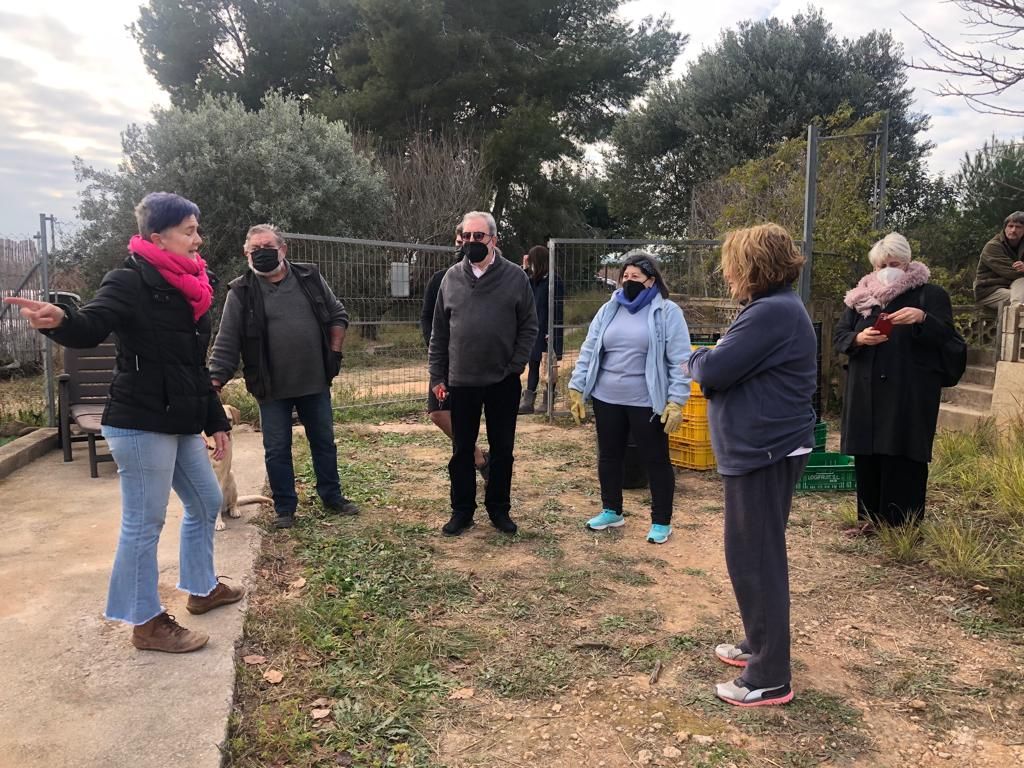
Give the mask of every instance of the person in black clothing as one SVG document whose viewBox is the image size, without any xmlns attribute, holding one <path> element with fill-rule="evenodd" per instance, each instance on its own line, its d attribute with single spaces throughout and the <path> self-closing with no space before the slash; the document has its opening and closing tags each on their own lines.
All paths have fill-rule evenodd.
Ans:
<svg viewBox="0 0 1024 768">
<path fill-rule="evenodd" d="M 526 388 L 523 393 L 519 409 L 519 414 L 531 414 L 535 412 L 535 403 L 542 359 L 548 351 L 549 301 L 549 287 L 552 282 L 549 272 L 549 251 L 544 245 L 532 246 L 524 259 L 533 289 L 538 320 L 538 334 L 529 358 Z M 554 348 L 556 363 L 550 367 L 552 393 L 557 382 L 558 367 L 557 363 L 562 360 L 564 333 L 563 327 L 564 301 L 565 291 L 561 279 L 555 274 L 553 281 L 555 287 L 554 304 Z M 548 408 L 547 387 L 539 409 L 545 413 Z"/>
<path fill-rule="evenodd" d="M 420 320 L 421 331 L 426 346 L 429 350 L 434 311 L 443 278 L 448 267 L 435 271 L 426 286 Z M 448 399 L 439 401 L 432 389 L 428 387 L 427 406 L 427 413 L 432 422 L 451 440 L 453 439 L 450 403 Z M 480 449 L 478 445 L 474 445 L 474 463 L 486 484 L 489 474 L 489 454 Z M 462 245 L 462 226 L 460 222 L 455 231 L 455 246 L 458 250 Z"/>
<path fill-rule="evenodd" d="M 116 346 L 116 369 L 102 418 L 102 432 L 117 463 L 122 496 L 121 528 L 110 586 L 105 617 L 134 625 L 132 643 L 139 649 L 179 653 L 197 650 L 209 640 L 208 635 L 181 627 L 161 603 L 158 591 L 157 547 L 172 487 L 185 506 L 181 529 L 179 589 L 190 594 L 185 608 L 195 615 L 242 599 L 246 591 L 220 583 L 214 567 L 213 550 L 214 526 L 223 497 L 208 457 L 207 443 L 199 433 L 204 431 L 215 440 L 214 458 L 221 458 L 229 440 L 229 422 L 211 385 L 205 359 L 211 331 L 209 311 L 213 291 L 199 251 L 198 207 L 184 198 L 170 193 L 151 193 L 135 208 L 140 232 L 129 243 L 130 254 L 121 267 L 106 274 L 94 299 L 81 308 L 22 299 L 4 299 L 19 306 L 30 324 L 63 345 L 79 348 L 95 347 L 113 332 Z"/>
<path fill-rule="evenodd" d="M 943 343 L 955 336 L 950 298 L 943 288 L 929 283 L 929 268 L 912 258 L 910 245 L 902 234 L 892 232 L 873 246 L 868 257 L 874 270 L 863 277 L 844 299 L 847 309 L 835 327 L 834 348 L 849 358 L 842 414 L 841 451 L 855 457 L 858 510 L 858 523 L 848 535 L 873 534 L 876 525 L 896 526 L 921 521 L 924 511 L 928 469 L 937 422 L 942 388 L 939 360 Z M 881 314 L 886 312 L 889 328 L 881 330 L 875 327 Z"/>
<path fill-rule="evenodd" d="M 453 452 L 449 465 L 452 517 L 441 529 L 445 535 L 458 535 L 472 526 L 476 505 L 476 481 L 472 460 L 483 411 L 486 417 L 487 437 L 490 450 L 490 476 L 486 486 L 485 505 L 492 524 L 503 533 L 514 534 L 518 528 L 510 516 L 512 470 L 517 413 L 521 392 L 520 378 L 537 334 L 536 311 L 529 280 L 521 268 L 503 258 L 497 248 L 497 226 L 491 213 L 475 211 L 463 216 L 463 259 L 448 269 L 443 279 L 436 305 L 428 355 L 430 384 L 439 402 L 451 397 Z"/>
<path fill-rule="evenodd" d="M 359 513 L 358 507 L 342 494 L 338 469 L 331 396 L 331 382 L 340 372 L 348 315 L 341 301 L 337 299 L 315 265 L 287 261 L 285 241 L 277 228 L 266 223 L 250 227 L 243 247 L 250 269 L 231 282 L 218 333 L 209 359 L 214 388 L 218 389 L 233 376 L 241 359 L 246 388 L 258 400 L 265 455 L 265 463 L 276 513 L 275 527 L 292 527 L 298 502 L 292 453 L 292 414 L 294 409 L 305 429 L 316 479 L 316 491 L 327 511 L 351 516 Z"/>
</svg>

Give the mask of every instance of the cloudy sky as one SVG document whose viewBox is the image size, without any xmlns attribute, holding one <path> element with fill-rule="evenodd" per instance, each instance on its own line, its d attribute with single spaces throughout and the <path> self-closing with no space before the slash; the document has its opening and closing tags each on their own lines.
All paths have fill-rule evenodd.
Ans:
<svg viewBox="0 0 1024 768">
<path fill-rule="evenodd" d="M 52 213 L 62 220 L 74 220 L 78 191 L 71 163 L 76 154 L 93 166 L 113 168 L 120 157 L 120 132 L 131 122 L 145 121 L 152 107 L 168 101 L 146 71 L 137 48 L 126 28 L 136 18 L 139 0 L 104 0 L 95 3 L 78 0 L 0 0 L 0 237 L 36 232 L 39 212 Z M 920 35 L 899 13 L 903 12 L 947 42 L 962 39 L 961 13 L 952 4 L 935 0 L 816 0 L 840 36 L 857 37 L 875 28 L 888 28 L 904 46 L 907 56 L 919 58 L 927 53 Z M 675 69 L 682 73 L 688 61 L 715 43 L 721 30 L 743 19 L 773 17 L 788 19 L 808 6 L 806 0 L 720 0 L 708 3 L 685 0 L 637 0 L 623 4 L 623 13 L 632 18 L 670 13 L 678 30 L 690 34 L 690 42 Z M 931 95 L 937 79 L 927 73 L 912 72 L 912 85 L 916 88 L 917 110 L 932 114 L 932 129 L 927 137 L 937 145 L 928 163 L 933 171 L 953 171 L 964 152 L 980 147 L 987 137 L 1021 138 L 1020 120 L 977 114 L 960 102 Z M 1024 92 L 1016 95 L 1016 107 L 1024 107 Z"/>
</svg>

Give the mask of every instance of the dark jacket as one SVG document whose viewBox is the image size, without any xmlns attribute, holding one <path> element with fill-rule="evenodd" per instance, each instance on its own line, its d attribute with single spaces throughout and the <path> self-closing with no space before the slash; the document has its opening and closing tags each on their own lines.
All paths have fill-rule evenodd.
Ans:
<svg viewBox="0 0 1024 768">
<path fill-rule="evenodd" d="M 94 299 L 80 309 L 62 305 L 66 313 L 65 322 L 48 334 L 56 342 L 69 347 L 86 348 L 97 346 L 113 332 L 116 346 L 116 369 L 102 418 L 103 425 L 170 434 L 196 434 L 231 430 L 218 397 L 212 388 L 205 362 L 211 331 L 209 312 L 194 321 L 191 306 L 178 290 L 169 285 L 152 265 L 133 254 L 124 263 L 123 267 L 107 272 Z"/>
<path fill-rule="evenodd" d="M 469 259 L 465 258 L 448 269 L 443 279 L 435 309 L 428 356 L 431 387 L 443 382 L 450 386 L 485 386 L 499 382 L 511 375 L 520 375 L 524 369 L 537 334 L 536 306 L 528 277 L 522 269 L 496 254 L 493 262 L 480 278 L 475 277 Z"/>
<path fill-rule="evenodd" d="M 813 447 L 815 417 L 812 400 L 817 384 L 816 339 L 812 323 L 798 295 L 787 286 L 754 297 L 742 310 L 714 348 L 697 348 L 690 357 L 689 366 L 693 379 L 699 382 L 708 401 L 708 417 L 712 445 L 720 474 L 728 476 L 744 475 L 782 460 L 794 450 Z"/>
<path fill-rule="evenodd" d="M 240 353 L 246 389 L 259 400 L 272 398 L 270 369 L 263 295 L 257 282 L 260 278 L 249 270 L 229 283 L 230 292 L 211 358 L 212 376 L 222 382 L 226 381 L 235 373 Z M 328 387 L 340 369 L 343 354 L 330 350 L 330 328 L 335 325 L 348 327 L 348 316 L 340 302 L 330 291 L 316 266 L 311 264 L 288 262 L 288 267 L 297 280 L 319 323 L 320 330 L 319 339 L 324 371 L 324 385 Z M 241 313 L 228 312 L 228 302 L 240 305 Z M 305 346 L 311 342 L 296 340 Z"/>
<path fill-rule="evenodd" d="M 436 271 L 431 277 L 425 290 L 424 299 L 421 311 L 420 323 L 421 333 L 424 339 L 425 345 L 429 348 L 430 338 L 432 332 L 433 316 L 441 284 L 447 268 Z"/>
<path fill-rule="evenodd" d="M 532 282 L 538 320 L 538 333 L 529 360 L 538 361 L 547 353 L 548 345 L 547 337 L 549 328 L 549 295 L 550 274 L 537 283 Z M 554 349 L 556 357 L 559 361 L 563 357 L 564 339 L 564 301 L 565 293 L 563 281 L 556 275 L 555 282 L 554 313 L 555 334 L 554 339 Z"/>
<path fill-rule="evenodd" d="M 848 307 L 834 330 L 835 351 L 849 355 L 842 415 L 841 451 L 853 455 L 890 455 L 901 456 L 920 462 L 930 462 L 942 388 L 936 368 L 941 347 L 954 333 L 951 304 L 948 294 L 938 286 L 926 284 L 918 288 L 912 288 L 897 296 L 884 308 L 875 308 L 867 318 Z M 928 315 L 921 324 L 894 326 L 888 340 L 876 346 L 861 346 L 853 344 L 857 333 L 874 324 L 880 311 L 891 313 L 905 307 L 922 308 Z"/>
<path fill-rule="evenodd" d="M 1014 261 L 1024 261 L 1024 238 L 1015 249 L 1006 241 L 1005 234 L 1001 232 L 986 243 L 981 253 L 977 267 L 974 288 L 975 301 L 981 302 L 999 288 L 1008 288 L 1014 280 L 1024 278 L 1024 274 L 1014 269 L 1012 265 Z"/>
</svg>

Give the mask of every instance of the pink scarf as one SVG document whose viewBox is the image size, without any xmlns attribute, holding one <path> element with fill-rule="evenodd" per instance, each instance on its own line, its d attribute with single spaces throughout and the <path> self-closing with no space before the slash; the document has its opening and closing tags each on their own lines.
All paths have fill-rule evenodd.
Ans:
<svg viewBox="0 0 1024 768">
<path fill-rule="evenodd" d="M 206 263 L 197 252 L 195 260 L 172 253 L 139 236 L 134 234 L 129 243 L 129 250 L 142 257 L 155 268 L 170 285 L 179 291 L 192 307 L 195 322 L 212 306 L 213 290 L 206 271 Z"/>
<path fill-rule="evenodd" d="M 868 317 L 874 307 L 884 307 L 897 297 L 908 291 L 920 287 L 929 281 L 930 271 L 922 262 L 911 261 L 903 275 L 893 284 L 883 285 L 874 272 L 865 275 L 858 283 L 856 287 L 847 292 L 844 302 L 847 306 L 854 309 L 864 317 Z"/>
</svg>

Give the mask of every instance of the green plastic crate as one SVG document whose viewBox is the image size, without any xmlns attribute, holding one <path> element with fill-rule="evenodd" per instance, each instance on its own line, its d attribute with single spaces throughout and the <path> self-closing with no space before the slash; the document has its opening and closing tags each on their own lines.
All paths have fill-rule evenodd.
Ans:
<svg viewBox="0 0 1024 768">
<path fill-rule="evenodd" d="M 828 426 L 826 422 L 822 421 L 818 421 L 815 426 L 814 431 L 814 445 L 813 452 L 817 453 L 821 453 L 825 451 L 825 447 L 828 430 Z"/>
<path fill-rule="evenodd" d="M 796 487 L 796 491 L 832 491 L 837 492 L 852 491 L 856 489 L 856 480 L 854 462 L 854 457 L 838 453 L 812 453 L 807 466 Z"/>
</svg>

